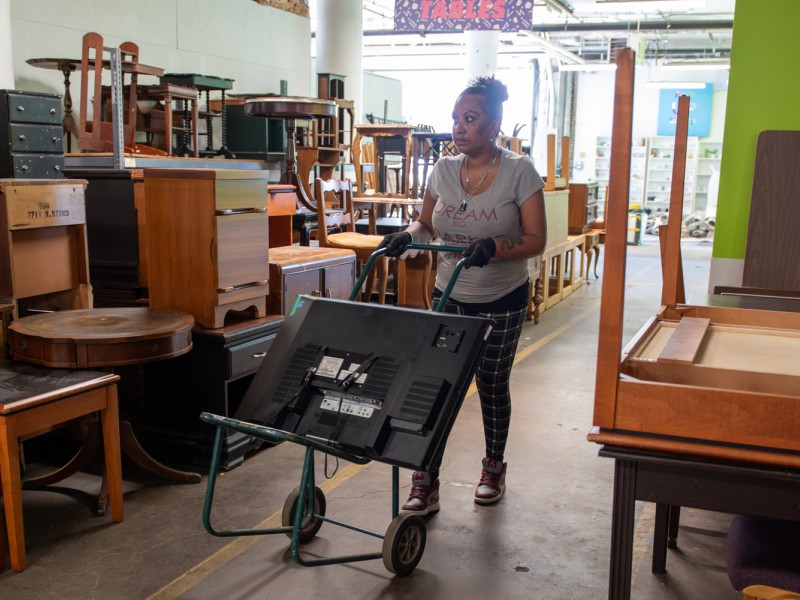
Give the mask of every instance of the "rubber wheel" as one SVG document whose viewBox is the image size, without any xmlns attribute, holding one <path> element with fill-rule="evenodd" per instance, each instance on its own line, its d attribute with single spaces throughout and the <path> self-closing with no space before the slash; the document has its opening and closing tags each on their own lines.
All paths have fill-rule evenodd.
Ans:
<svg viewBox="0 0 800 600">
<path fill-rule="evenodd" d="M 424 520 L 418 515 L 411 513 L 402 513 L 393 519 L 386 533 L 383 544 L 382 556 L 385 567 L 391 572 L 399 576 L 405 576 L 409 574 L 415 569 L 423 554 L 426 541 L 426 526 Z"/>
<path fill-rule="evenodd" d="M 300 492 L 300 488 L 298 485 L 287 497 L 283 507 L 281 519 L 283 527 L 292 527 L 294 523 L 295 514 Z M 302 524 L 298 541 L 304 544 L 314 538 L 324 521 L 313 517 L 305 516 Z M 324 493 L 319 487 L 315 487 L 315 502 L 313 513 L 316 515 L 324 516 L 326 512 L 326 501 Z M 291 538 L 292 536 L 292 530 L 285 534 Z"/>
</svg>

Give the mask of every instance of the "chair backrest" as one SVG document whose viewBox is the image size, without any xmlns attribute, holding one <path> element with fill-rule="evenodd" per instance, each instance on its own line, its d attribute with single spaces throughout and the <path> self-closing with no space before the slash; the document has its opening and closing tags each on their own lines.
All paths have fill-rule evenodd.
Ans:
<svg viewBox="0 0 800 600">
<path fill-rule="evenodd" d="M 103 121 L 102 86 L 102 72 L 107 48 L 103 44 L 102 36 L 94 32 L 89 32 L 83 36 L 81 67 L 81 82 L 80 119 L 77 143 L 80 150 L 107 151 L 113 149 L 113 121 Z M 133 71 L 128 88 L 129 94 L 127 105 L 123 112 L 123 144 L 131 149 L 134 145 L 137 104 L 137 74 Z M 120 45 L 122 62 L 138 63 L 139 49 L 134 42 L 126 42 Z M 90 98 L 92 102 L 92 120 L 88 119 L 88 106 Z M 89 84 L 90 77 L 93 77 L 91 92 Z"/>
<path fill-rule="evenodd" d="M 315 178 L 315 193 L 318 227 L 317 238 L 320 246 L 324 247 L 328 245 L 327 238 L 329 228 L 338 227 L 350 232 L 354 232 L 354 219 L 352 184 L 348 179 L 336 179 L 324 180 L 320 178 Z M 341 207 L 341 211 L 332 212 L 326 211 L 326 203 Z"/>
</svg>

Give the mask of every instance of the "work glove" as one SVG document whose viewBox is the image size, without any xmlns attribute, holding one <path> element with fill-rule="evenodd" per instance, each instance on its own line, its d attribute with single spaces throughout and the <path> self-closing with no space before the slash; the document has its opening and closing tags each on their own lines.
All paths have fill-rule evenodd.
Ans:
<svg viewBox="0 0 800 600">
<path fill-rule="evenodd" d="M 408 245 L 412 243 L 412 237 L 410 233 L 406 231 L 402 231 L 385 235 L 377 248 L 378 249 L 386 248 L 385 256 L 390 257 L 399 257 L 404 253 Z"/>
<path fill-rule="evenodd" d="M 494 239 L 490 237 L 478 239 L 464 250 L 463 255 L 467 260 L 464 267 L 466 269 L 473 267 L 483 267 L 487 265 L 496 252 L 496 244 Z"/>
</svg>

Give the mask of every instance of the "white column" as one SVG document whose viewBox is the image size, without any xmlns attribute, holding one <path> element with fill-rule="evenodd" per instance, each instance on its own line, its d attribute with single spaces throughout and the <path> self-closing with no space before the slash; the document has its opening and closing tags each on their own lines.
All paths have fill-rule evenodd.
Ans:
<svg viewBox="0 0 800 600">
<path fill-rule="evenodd" d="M 10 0 L 0 0 L 0 89 L 15 89 L 12 53 L 11 30 L 11 17 Z"/>
<path fill-rule="evenodd" d="M 497 68 L 497 54 L 499 38 L 499 33 L 495 31 L 464 31 L 466 60 L 465 71 L 467 81 L 479 76 L 490 74 L 495 72 Z"/>
<path fill-rule="evenodd" d="M 362 96 L 362 39 L 363 33 L 362 10 L 362 0 L 319 0 L 317 8 L 316 49 L 316 73 L 331 73 L 345 76 L 345 99 L 354 100 L 355 122 L 364 122 L 361 114 Z"/>
</svg>

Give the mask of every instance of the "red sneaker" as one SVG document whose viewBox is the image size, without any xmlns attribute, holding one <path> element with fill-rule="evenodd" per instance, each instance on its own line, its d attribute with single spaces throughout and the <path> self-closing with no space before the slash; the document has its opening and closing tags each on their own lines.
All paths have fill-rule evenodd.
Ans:
<svg viewBox="0 0 800 600">
<path fill-rule="evenodd" d="M 432 480 L 430 474 L 416 471 L 412 475 L 412 487 L 407 501 L 402 507 L 402 512 L 410 512 L 420 515 L 427 515 L 439 511 L 439 478 Z"/>
<path fill-rule="evenodd" d="M 488 505 L 498 502 L 503 496 L 505 489 L 505 479 L 507 463 L 499 461 L 495 459 L 483 458 L 483 468 L 480 481 L 475 492 L 474 502 L 481 505 Z"/>
</svg>

